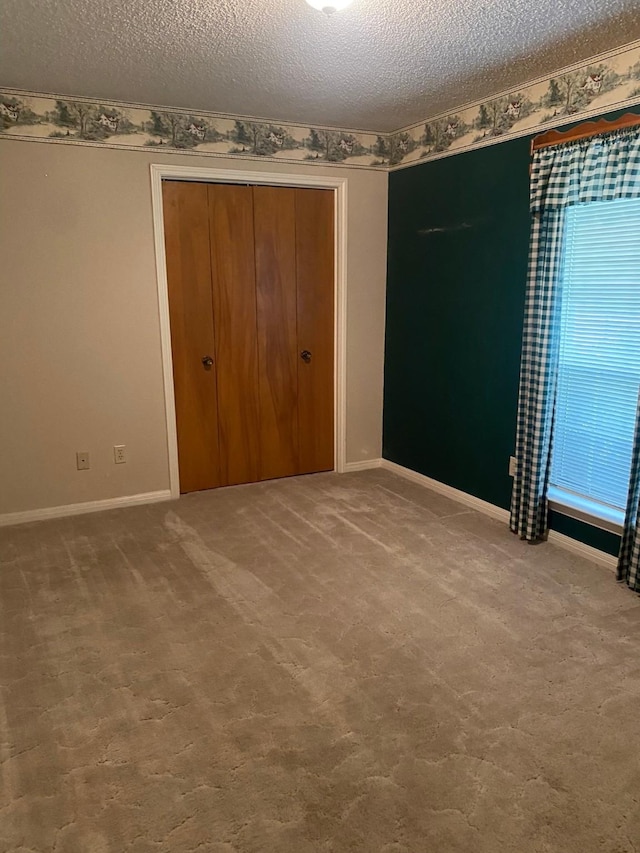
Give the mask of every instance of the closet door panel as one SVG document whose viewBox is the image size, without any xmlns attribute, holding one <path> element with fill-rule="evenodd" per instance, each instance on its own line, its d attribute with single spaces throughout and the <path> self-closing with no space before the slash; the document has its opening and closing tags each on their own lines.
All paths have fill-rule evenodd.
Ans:
<svg viewBox="0 0 640 853">
<path fill-rule="evenodd" d="M 257 330 L 259 371 L 261 480 L 298 474 L 297 351 L 297 302 L 295 240 L 295 189 L 261 186 L 253 188 L 257 309 Z"/>
<path fill-rule="evenodd" d="M 296 189 L 296 261 L 297 283 L 297 351 L 306 355 L 298 360 L 299 473 L 308 473 L 334 469 L 334 194 L 332 190 Z"/>
<path fill-rule="evenodd" d="M 164 223 L 177 431 L 180 483 L 181 493 L 220 486 L 216 374 L 214 367 L 203 363 L 203 359 L 215 358 L 215 345 L 211 288 L 211 268 L 207 184 L 165 181 L 163 185 Z"/>
<path fill-rule="evenodd" d="M 216 348 L 221 485 L 230 485 L 257 481 L 260 477 L 259 453 L 260 449 L 259 392 L 255 265 L 254 252 L 253 197 L 252 188 L 247 186 L 212 184 L 209 188 L 209 211 L 211 227 L 211 257 Z"/>
</svg>

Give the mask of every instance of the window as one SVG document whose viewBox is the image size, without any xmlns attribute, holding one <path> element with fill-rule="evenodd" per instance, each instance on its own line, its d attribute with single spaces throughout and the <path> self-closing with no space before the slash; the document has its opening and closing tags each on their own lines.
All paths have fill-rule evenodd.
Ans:
<svg viewBox="0 0 640 853">
<path fill-rule="evenodd" d="M 627 498 L 634 428 L 640 378 L 640 199 L 620 200 L 576 205 L 566 209 L 562 282 L 561 333 L 557 392 L 549 494 L 550 502 L 576 510 L 579 517 L 599 519 L 612 529 L 622 524 Z"/>
</svg>

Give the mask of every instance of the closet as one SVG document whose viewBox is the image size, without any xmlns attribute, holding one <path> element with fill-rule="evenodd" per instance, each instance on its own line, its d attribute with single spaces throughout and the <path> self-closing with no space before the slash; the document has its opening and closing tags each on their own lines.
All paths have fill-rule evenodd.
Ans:
<svg viewBox="0 0 640 853">
<path fill-rule="evenodd" d="M 334 469 L 334 203 L 333 190 L 173 181 L 163 181 L 164 224 L 181 492 Z"/>
</svg>

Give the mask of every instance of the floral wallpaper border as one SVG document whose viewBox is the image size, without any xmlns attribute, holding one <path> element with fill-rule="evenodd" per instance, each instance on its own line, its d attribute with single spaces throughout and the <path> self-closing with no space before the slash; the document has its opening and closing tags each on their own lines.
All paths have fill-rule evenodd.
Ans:
<svg viewBox="0 0 640 853">
<path fill-rule="evenodd" d="M 401 168 L 560 125 L 581 118 L 640 103 L 640 41 L 594 58 L 582 65 L 570 67 L 508 93 L 436 117 L 389 134 L 380 134 L 271 122 L 205 112 L 185 111 L 78 98 L 74 99 L 0 89 L 0 138 L 104 146 L 115 148 L 172 151 L 212 156 L 324 164 L 383 170 Z"/>
<path fill-rule="evenodd" d="M 580 119 L 640 103 L 640 42 L 594 58 L 585 64 L 564 69 L 549 77 L 523 86 L 516 90 L 433 118 L 390 134 L 386 141 L 386 161 L 391 169 L 412 166 L 424 161 L 458 153 L 520 136 L 528 135 Z"/>
</svg>

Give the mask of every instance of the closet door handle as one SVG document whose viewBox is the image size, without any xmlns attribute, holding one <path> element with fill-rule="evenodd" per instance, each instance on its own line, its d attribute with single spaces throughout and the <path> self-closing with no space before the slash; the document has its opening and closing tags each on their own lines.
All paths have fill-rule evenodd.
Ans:
<svg viewBox="0 0 640 853">
<path fill-rule="evenodd" d="M 208 370 L 212 367 L 213 363 L 213 358 L 209 356 L 205 356 L 201 359 L 203 366 L 204 366 L 206 370 Z"/>
<path fill-rule="evenodd" d="M 301 359 L 306 363 L 310 363 L 312 355 L 310 351 L 306 350 L 303 350 L 300 354 Z"/>
</svg>

